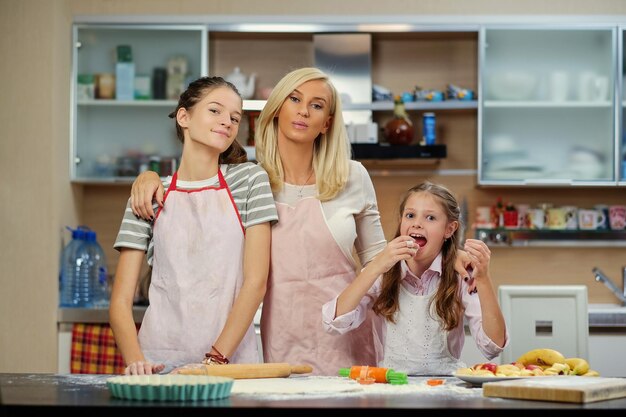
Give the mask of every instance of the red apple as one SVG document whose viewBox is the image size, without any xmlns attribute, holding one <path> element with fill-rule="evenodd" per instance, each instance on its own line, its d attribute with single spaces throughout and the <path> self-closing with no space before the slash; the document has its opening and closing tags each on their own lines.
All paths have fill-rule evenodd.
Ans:
<svg viewBox="0 0 626 417">
<path fill-rule="evenodd" d="M 530 365 L 526 365 L 525 368 L 529 370 L 542 369 L 541 367 L 537 365 L 529 364 Z"/>
</svg>

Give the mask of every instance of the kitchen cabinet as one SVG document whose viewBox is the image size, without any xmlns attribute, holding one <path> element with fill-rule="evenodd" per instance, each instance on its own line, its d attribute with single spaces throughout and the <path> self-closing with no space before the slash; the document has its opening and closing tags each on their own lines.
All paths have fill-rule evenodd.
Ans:
<svg viewBox="0 0 626 417">
<path fill-rule="evenodd" d="M 579 26 L 565 27 L 509 27 L 487 26 L 481 30 L 480 56 L 481 80 L 479 114 L 479 185 L 616 185 L 616 105 L 615 94 L 617 59 L 617 28 L 613 26 Z"/>
<path fill-rule="evenodd" d="M 476 92 L 478 85 L 478 26 L 445 26 L 430 28 L 410 24 L 366 25 L 318 23 L 293 25 L 257 24 L 253 25 L 215 24 L 209 25 L 209 71 L 211 75 L 228 74 L 237 66 L 243 73 L 256 75 L 256 93 L 252 100 L 244 100 L 244 110 L 257 111 L 263 108 L 265 94 L 288 72 L 298 67 L 318 66 L 328 72 L 343 98 L 344 117 L 348 122 L 352 116 L 360 122 L 377 122 L 379 129 L 379 142 L 385 143 L 381 130 L 393 116 L 393 101 L 372 101 L 369 92 L 372 85 L 380 85 L 397 95 L 413 91 L 416 86 L 445 92 L 447 84 L 453 84 Z M 409 148 L 400 158 L 445 158 L 445 144 L 460 142 L 455 135 L 476 135 L 474 124 L 478 104 L 477 100 L 446 100 L 442 101 L 416 101 L 406 103 L 406 109 L 414 125 L 416 145 L 421 139 L 423 112 L 435 112 L 437 117 L 437 148 L 427 149 Z M 346 76 L 340 76 L 339 63 L 349 59 L 351 52 L 345 38 L 353 36 L 369 35 L 369 42 L 358 50 L 363 56 L 363 49 L 370 59 L 360 59 L 359 79 L 366 73 L 369 78 L 362 89 L 367 90 L 366 96 L 343 89 Z M 337 67 L 326 68 L 316 55 L 316 48 L 325 43 L 318 40 L 325 34 L 342 37 L 333 44 Z M 388 147 L 373 147 L 367 148 L 367 158 L 397 158 L 398 152 L 390 152 Z M 246 144 L 249 133 L 244 123 L 240 129 L 238 140 Z"/>
<path fill-rule="evenodd" d="M 176 108 L 177 100 L 176 92 L 185 87 L 187 82 L 207 74 L 207 31 L 204 25 L 135 25 L 75 24 L 73 28 L 73 58 L 72 69 L 70 173 L 72 181 L 78 183 L 94 183 L 131 182 L 141 169 L 158 166 L 166 160 L 171 171 L 173 160 L 180 157 L 181 147 L 176 137 L 174 123 L 167 115 Z M 127 56 L 119 57 L 121 52 L 131 53 Z"/>
<path fill-rule="evenodd" d="M 176 167 L 174 160 L 181 154 L 181 144 L 176 140 L 174 124 L 167 116 L 176 106 L 175 97 L 154 98 L 156 68 L 167 70 L 173 58 L 183 56 L 186 63 L 185 83 L 203 75 L 227 75 L 237 66 L 245 75 L 255 74 L 255 95 L 244 101 L 244 109 L 252 114 L 262 109 L 269 91 L 288 72 L 297 67 L 321 65 L 316 59 L 316 37 L 334 34 L 368 36 L 367 61 L 361 75 L 368 74 L 366 100 L 344 100 L 345 119 L 378 123 L 380 143 L 385 143 L 381 130 L 393 116 L 393 101 L 371 101 L 369 91 L 374 84 L 383 86 L 396 94 L 413 91 L 417 87 L 445 92 L 448 83 L 475 91 L 478 87 L 478 26 L 446 26 L 432 28 L 403 24 L 375 25 L 370 28 L 352 24 L 317 23 L 283 26 L 266 23 L 253 25 L 225 24 L 191 25 L 109 24 L 74 24 L 73 35 L 70 170 L 72 182 L 90 184 L 129 183 L 142 170 L 159 168 L 164 176 Z M 430 149 L 409 148 L 409 152 L 391 152 L 386 148 L 368 150 L 368 159 L 400 158 L 410 160 L 416 158 L 438 160 L 446 157 L 445 147 L 448 142 L 457 142 L 458 135 L 476 135 L 474 122 L 478 105 L 477 100 L 445 100 L 440 102 L 424 101 L 408 102 L 405 107 L 414 124 L 416 145 L 421 139 L 423 112 L 435 112 L 437 117 L 437 147 Z M 144 84 L 144 93 L 132 92 L 129 100 L 122 97 L 102 98 L 105 84 L 118 81 L 116 52 L 119 46 L 130 46 L 136 85 Z M 246 146 L 251 136 L 248 124 L 243 123 L 237 141 Z M 342 86 L 341 77 L 331 67 L 328 71 L 336 85 Z M 350 52 L 340 48 L 336 53 L 349 57 Z M 249 158 L 254 159 L 254 148 L 248 145 Z"/>
</svg>

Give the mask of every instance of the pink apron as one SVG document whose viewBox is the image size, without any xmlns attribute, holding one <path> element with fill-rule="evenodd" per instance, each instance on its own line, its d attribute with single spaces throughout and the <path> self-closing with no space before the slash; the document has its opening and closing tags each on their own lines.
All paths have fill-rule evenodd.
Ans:
<svg viewBox="0 0 626 417">
<path fill-rule="evenodd" d="M 150 305 L 146 311 L 139 333 L 139 342 L 146 358 L 155 363 L 166 363 L 166 369 L 184 364 L 201 362 L 221 332 L 243 282 L 243 264 L 244 234 L 240 217 L 222 173 L 218 169 L 219 187 L 207 187 L 195 190 L 181 190 L 176 188 L 177 172 L 173 177 L 164 199 L 164 207 L 158 212 L 153 229 L 155 250 L 149 296 Z M 230 358 L 233 363 L 257 363 L 259 357 L 254 328 L 251 324 L 239 347 Z"/>
<path fill-rule="evenodd" d="M 326 375 L 337 375 L 340 368 L 355 365 L 366 365 L 375 366 L 382 357 L 381 321 L 370 311 L 366 320 L 359 328 L 344 335 L 330 335 L 322 329 L 322 305 L 336 297 L 355 277 L 353 262 L 346 257 L 334 239 L 325 221 L 320 201 L 315 198 L 306 198 L 299 201 L 295 207 L 280 203 L 276 203 L 279 220 L 272 230 L 271 263 L 269 282 L 263 305 L 261 321 L 261 332 L 265 362 L 287 362 L 293 364 L 307 363 L 313 366 L 313 374 Z"/>
</svg>

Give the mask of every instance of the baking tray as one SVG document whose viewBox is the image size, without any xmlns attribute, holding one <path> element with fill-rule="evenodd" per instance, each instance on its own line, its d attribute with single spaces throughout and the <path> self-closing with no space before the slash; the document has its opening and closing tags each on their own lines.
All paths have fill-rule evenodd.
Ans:
<svg viewBox="0 0 626 417">
<path fill-rule="evenodd" d="M 225 377 L 194 375 L 160 375 L 128 375 L 112 377 L 107 380 L 107 385 L 113 397 L 125 399 L 149 401 L 197 401 L 222 399 L 230 396 L 234 379 Z"/>
</svg>

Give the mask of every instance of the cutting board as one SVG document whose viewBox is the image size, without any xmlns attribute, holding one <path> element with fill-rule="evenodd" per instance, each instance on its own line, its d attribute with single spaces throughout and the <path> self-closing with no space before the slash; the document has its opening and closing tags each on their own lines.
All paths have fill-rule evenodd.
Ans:
<svg viewBox="0 0 626 417">
<path fill-rule="evenodd" d="M 532 377 L 507 381 L 483 383 L 483 396 L 488 397 L 495 397 L 562 402 L 583 403 L 626 397 L 626 379 L 621 378 L 588 377 L 572 376 L 556 376 L 552 377 Z"/>
<path fill-rule="evenodd" d="M 291 365 L 288 363 L 259 363 L 255 364 L 237 364 L 217 365 L 191 364 L 175 369 L 172 373 L 191 375 L 201 375 L 222 376 L 237 379 L 266 378 L 273 378 L 288 377 L 292 374 L 298 374 L 311 373 L 313 368 L 309 365 Z"/>
</svg>

